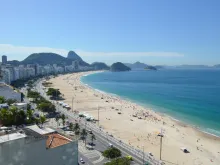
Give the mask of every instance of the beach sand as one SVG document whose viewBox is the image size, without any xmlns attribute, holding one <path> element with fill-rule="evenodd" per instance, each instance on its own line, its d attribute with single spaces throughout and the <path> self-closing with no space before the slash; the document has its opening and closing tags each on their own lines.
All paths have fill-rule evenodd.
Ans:
<svg viewBox="0 0 220 165">
<path fill-rule="evenodd" d="M 99 124 L 109 133 L 126 143 L 142 150 L 144 145 L 145 152 L 151 152 L 158 160 L 160 156 L 160 137 L 157 136 L 162 129 L 164 133 L 162 151 L 162 159 L 166 164 L 171 165 L 179 164 L 180 165 L 220 165 L 220 138 L 206 134 L 194 128 L 174 120 L 167 116 L 157 113 L 152 110 L 114 96 L 100 92 L 89 87 L 81 82 L 80 81 L 81 76 L 90 74 L 95 72 L 84 72 L 80 73 L 76 73 L 59 76 L 48 80 L 53 83 L 53 88 L 58 88 L 65 98 L 64 102 L 72 106 L 72 97 L 74 97 L 73 108 L 74 111 L 85 112 L 92 115 L 94 118 L 98 119 L 98 106 L 99 108 L 99 117 L 100 121 Z M 180 149 L 183 147 L 187 148 L 191 153 L 185 153 Z M 117 113 L 121 111 L 121 115 Z M 133 117 L 133 115 L 137 115 L 137 117 Z"/>
</svg>

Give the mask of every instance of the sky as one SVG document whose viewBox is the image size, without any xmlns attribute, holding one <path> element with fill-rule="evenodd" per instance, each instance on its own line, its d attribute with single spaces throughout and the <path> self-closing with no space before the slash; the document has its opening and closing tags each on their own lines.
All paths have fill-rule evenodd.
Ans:
<svg viewBox="0 0 220 165">
<path fill-rule="evenodd" d="M 119 61 L 124 62 L 134 62 L 139 61 L 154 65 L 204 64 L 211 65 L 220 63 L 220 0 L 119 0 L 27 0 L 0 0 L 0 55 L 7 55 L 9 60 L 22 60 L 32 53 L 45 52 L 52 52 L 57 53 L 63 56 L 67 56 L 68 51 L 72 50 L 79 54 L 84 60 L 90 63 L 97 61 L 105 62 L 108 64 Z"/>
</svg>

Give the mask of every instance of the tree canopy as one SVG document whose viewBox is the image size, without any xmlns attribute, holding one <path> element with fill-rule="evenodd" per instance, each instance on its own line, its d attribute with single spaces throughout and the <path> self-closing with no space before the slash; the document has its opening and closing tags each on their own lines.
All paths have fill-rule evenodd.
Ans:
<svg viewBox="0 0 220 165">
<path fill-rule="evenodd" d="M 53 98 L 58 98 L 61 94 L 59 90 L 60 89 L 49 88 L 47 92 L 47 95 L 51 96 Z"/>
<path fill-rule="evenodd" d="M 0 104 L 6 103 L 6 99 L 2 96 L 0 96 Z"/>
<path fill-rule="evenodd" d="M 13 106 L 12 106 L 8 109 L 4 109 L 4 108 L 0 110 L 0 119 L 2 124 L 6 126 L 17 125 L 34 123 L 36 121 L 32 118 L 34 117 L 30 114 L 27 113 L 29 113 L 28 111 L 26 112 L 22 110 L 19 110 L 17 107 Z M 29 118 L 26 117 L 28 116 Z M 31 120 L 28 119 L 30 118 Z"/>
<path fill-rule="evenodd" d="M 132 162 L 128 159 L 124 157 L 125 158 L 118 158 L 111 161 L 112 162 L 105 163 L 105 165 L 130 165 L 131 163 L 129 162 Z"/>
<path fill-rule="evenodd" d="M 112 159 L 117 158 L 121 156 L 121 151 L 118 149 L 114 147 L 112 147 L 108 149 L 103 152 L 103 155 L 104 157 Z"/>
<path fill-rule="evenodd" d="M 15 99 L 8 99 L 7 101 L 6 99 L 6 103 L 9 105 L 13 105 L 12 104 L 17 102 L 17 100 Z"/>
<path fill-rule="evenodd" d="M 43 103 L 39 103 L 37 107 L 38 109 L 44 112 L 55 112 L 56 110 L 55 106 L 51 103 L 49 102 L 41 102 Z"/>
<path fill-rule="evenodd" d="M 28 90 L 28 92 L 27 97 L 32 98 L 39 98 L 40 96 L 40 94 L 39 93 L 34 91 Z"/>
</svg>

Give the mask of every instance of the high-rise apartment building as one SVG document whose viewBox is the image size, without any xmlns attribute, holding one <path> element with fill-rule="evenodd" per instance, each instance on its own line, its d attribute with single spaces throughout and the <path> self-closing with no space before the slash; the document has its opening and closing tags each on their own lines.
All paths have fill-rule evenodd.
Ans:
<svg viewBox="0 0 220 165">
<path fill-rule="evenodd" d="M 3 55 L 2 58 L 2 64 L 7 64 L 7 56 Z"/>
</svg>

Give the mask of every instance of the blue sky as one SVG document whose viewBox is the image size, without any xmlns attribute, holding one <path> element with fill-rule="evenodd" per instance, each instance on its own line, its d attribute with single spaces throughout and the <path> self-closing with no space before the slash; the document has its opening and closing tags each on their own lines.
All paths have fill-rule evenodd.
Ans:
<svg viewBox="0 0 220 165">
<path fill-rule="evenodd" d="M 194 0 L 150 0 L 77 0 L 47 0 L 49 1 L 41 0 L 0 1 L 0 19 L 1 23 L 0 30 L 0 54 L 7 54 L 9 59 L 13 59 L 22 60 L 31 53 L 38 52 L 57 52 L 64 56 L 70 50 L 74 50 L 86 61 L 90 62 L 99 61 L 103 61 L 109 64 L 117 61 L 128 62 L 142 61 L 151 64 L 165 64 L 169 65 L 190 64 L 206 64 L 210 65 L 220 63 L 220 0 L 202 0 L 198 1 Z"/>
</svg>

